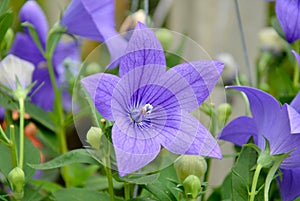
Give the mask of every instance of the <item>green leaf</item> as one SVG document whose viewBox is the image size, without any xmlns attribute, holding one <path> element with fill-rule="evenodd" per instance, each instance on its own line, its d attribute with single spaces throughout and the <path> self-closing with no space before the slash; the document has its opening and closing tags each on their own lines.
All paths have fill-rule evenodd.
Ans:
<svg viewBox="0 0 300 201">
<path fill-rule="evenodd" d="M 276 173 L 283 160 L 289 157 L 290 153 L 288 153 L 284 154 L 276 155 L 274 156 L 275 162 L 272 167 L 271 167 L 269 171 L 265 182 L 264 197 L 265 200 L 269 200 L 269 191 L 272 180 L 273 180 Z"/>
<path fill-rule="evenodd" d="M 0 17 L 0 42 L 2 42 L 3 38 L 4 38 L 7 31 L 12 25 L 13 21 L 13 13 L 11 12 L 7 12 L 3 14 Z"/>
<path fill-rule="evenodd" d="M 10 0 L 1 0 L 0 7 L 0 14 L 4 13 L 8 5 L 9 1 Z"/>
<path fill-rule="evenodd" d="M 25 138 L 24 160 L 24 170 L 26 181 L 27 183 L 32 178 L 36 170 L 31 168 L 28 164 L 29 163 L 39 163 L 40 161 L 40 155 L 38 149 L 34 147 L 34 146 L 28 138 Z M 0 160 L 0 169 L 3 174 L 7 177 L 8 173 L 13 169 L 12 164 L 11 153 L 9 148 L 1 143 L 0 144 L 0 151 L 1 155 Z M 17 137 L 20 136 L 16 133 L 17 142 L 18 144 L 19 140 Z M 19 130 L 16 127 L 15 131 Z"/>
<path fill-rule="evenodd" d="M 57 168 L 72 164 L 77 163 L 81 163 L 94 164 L 98 165 L 99 164 L 98 162 L 92 155 L 88 150 L 84 149 L 75 149 L 77 150 L 73 150 L 66 153 L 53 159 L 52 160 L 42 164 L 30 164 L 30 165 L 32 168 L 44 170 Z"/>
<path fill-rule="evenodd" d="M 73 188 L 69 188 L 65 189 L 62 189 L 57 191 L 53 193 L 53 195 L 56 201 L 65 201 L 69 200 L 76 201 L 81 201 L 85 200 L 92 201 L 106 201 L 110 200 L 110 196 L 108 194 L 101 192 L 91 190 L 87 189 Z M 115 197 L 114 201 L 121 201 L 122 199 L 117 198 Z"/>
<path fill-rule="evenodd" d="M 158 200 L 169 201 L 175 201 L 177 200 L 173 193 L 170 190 L 167 186 L 162 183 L 158 181 L 156 181 L 150 184 L 148 184 L 141 186 L 144 188 L 155 196 Z"/>
<path fill-rule="evenodd" d="M 48 181 L 44 180 L 33 180 L 29 183 L 31 184 L 38 187 L 40 186 L 40 189 L 44 191 L 52 193 L 59 190 L 63 188 L 61 185 Z"/>
<path fill-rule="evenodd" d="M 257 159 L 257 151 L 252 148 L 245 146 L 244 145 L 235 165 L 232 169 L 231 171 L 232 193 L 232 199 L 235 200 L 244 201 L 242 200 L 248 201 L 250 189 L 252 184 L 252 179 L 254 174 L 253 167 L 255 167 Z M 258 200 L 263 200 L 263 192 L 261 191 L 256 195 L 255 200 L 260 201 Z M 258 182 L 258 187 L 262 185 L 262 181 L 261 178 Z"/>
<path fill-rule="evenodd" d="M 28 113 L 31 117 L 34 120 L 38 123 L 44 126 L 50 130 L 54 132 L 56 131 L 56 127 L 54 122 L 53 121 L 50 117 L 48 112 L 45 111 L 39 107 L 31 103 L 27 102 L 26 101 L 25 106 L 26 113 Z"/>
<path fill-rule="evenodd" d="M 225 200 L 228 201 L 233 200 L 232 195 L 232 173 L 229 173 L 224 180 L 222 185 L 221 188 L 221 192 L 222 200 L 225 201 Z"/>
<path fill-rule="evenodd" d="M 84 186 L 88 189 L 93 190 L 102 191 L 106 189 L 108 189 L 108 181 L 106 176 L 98 175 L 97 176 L 93 176 L 89 178 L 84 182 Z M 117 181 L 113 179 L 113 183 L 114 189 L 121 189 L 123 187 L 123 183 Z"/>
<path fill-rule="evenodd" d="M 158 201 L 156 199 L 150 198 L 136 198 L 128 200 L 129 201 Z"/>
</svg>

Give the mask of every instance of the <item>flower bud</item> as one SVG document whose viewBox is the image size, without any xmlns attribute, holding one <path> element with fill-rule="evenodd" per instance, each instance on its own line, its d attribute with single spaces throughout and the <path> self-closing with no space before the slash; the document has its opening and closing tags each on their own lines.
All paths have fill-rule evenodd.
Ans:
<svg viewBox="0 0 300 201">
<path fill-rule="evenodd" d="M 163 49 L 166 50 L 169 48 L 173 40 L 173 36 L 172 34 L 169 30 L 165 29 L 159 29 L 159 30 L 155 32 L 157 37 L 162 45 Z"/>
<path fill-rule="evenodd" d="M 228 53 L 221 53 L 216 56 L 216 58 L 217 60 L 223 62 L 225 65 L 225 67 L 222 74 L 222 80 L 226 85 L 229 84 L 233 83 L 235 80 L 235 79 L 238 69 L 239 68 L 237 63 L 232 55 Z"/>
<path fill-rule="evenodd" d="M 93 148 L 97 150 L 101 149 L 100 148 L 101 140 L 101 136 L 102 138 L 103 133 L 101 129 L 96 127 L 91 127 L 87 134 L 87 141 L 91 146 Z"/>
<path fill-rule="evenodd" d="M 24 189 L 25 181 L 25 175 L 22 169 L 18 167 L 14 167 L 16 168 L 12 169 L 8 175 L 8 180 L 10 184 L 11 188 L 11 189 L 16 200 L 21 200 L 23 198 L 24 194 L 23 187 Z"/>
<path fill-rule="evenodd" d="M 186 179 L 189 175 L 194 175 L 198 177 L 198 178 L 202 178 L 202 177 L 205 173 L 207 169 L 207 165 L 206 161 L 202 156 L 190 155 L 182 155 L 175 161 L 174 166 L 175 169 L 179 180 L 179 182 L 181 182 Z"/>
<path fill-rule="evenodd" d="M 285 46 L 284 41 L 272 27 L 266 27 L 259 32 L 259 39 L 261 48 L 265 51 L 269 51 L 275 54 L 277 54 L 285 49 Z"/>
<path fill-rule="evenodd" d="M 220 127 L 224 127 L 222 126 L 225 125 L 228 120 L 229 116 L 231 115 L 232 111 L 230 104 L 227 103 L 223 103 L 222 105 L 221 103 L 217 109 L 217 117 L 219 124 Z"/>
<path fill-rule="evenodd" d="M 201 182 L 199 178 L 197 176 L 193 175 L 189 175 L 183 182 L 184 192 L 186 198 L 189 199 L 196 199 L 200 190 L 201 190 Z"/>
</svg>

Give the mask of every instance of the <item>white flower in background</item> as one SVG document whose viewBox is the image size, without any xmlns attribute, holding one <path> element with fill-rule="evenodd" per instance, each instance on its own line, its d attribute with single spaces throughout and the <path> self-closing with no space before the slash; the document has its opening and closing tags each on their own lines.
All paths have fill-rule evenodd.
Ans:
<svg viewBox="0 0 300 201">
<path fill-rule="evenodd" d="M 259 33 L 258 36 L 261 48 L 266 51 L 270 51 L 276 54 L 284 50 L 285 46 L 284 41 L 272 27 L 265 27 L 267 28 L 263 28 Z"/>
<path fill-rule="evenodd" d="M 29 62 L 19 58 L 13 55 L 9 55 L 3 59 L 0 63 L 0 84 L 1 84 L 14 91 L 18 89 L 18 81 L 20 85 L 24 90 L 29 84 L 30 86 L 32 79 L 32 74 L 34 70 L 34 65 Z"/>
</svg>

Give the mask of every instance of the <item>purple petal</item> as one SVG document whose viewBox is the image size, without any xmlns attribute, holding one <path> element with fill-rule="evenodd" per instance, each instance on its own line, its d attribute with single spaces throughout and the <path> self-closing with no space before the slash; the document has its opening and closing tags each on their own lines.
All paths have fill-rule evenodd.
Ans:
<svg viewBox="0 0 300 201">
<path fill-rule="evenodd" d="M 299 113 L 300 113 L 300 91 L 293 100 L 290 105 Z"/>
<path fill-rule="evenodd" d="M 252 113 L 253 118 L 257 126 L 258 132 L 258 134 L 268 138 L 275 135 L 276 134 L 271 132 L 272 130 L 276 131 L 276 129 L 281 129 L 283 124 L 277 122 L 282 120 L 279 119 L 281 109 L 279 104 L 277 100 L 275 98 L 268 94 L 260 90 L 254 88 L 248 87 L 236 86 L 232 86 L 227 88 L 232 88 L 244 92 L 247 96 L 250 104 L 250 108 Z M 265 141 L 261 138 L 259 136 L 258 141 L 258 145 L 260 148 L 264 148 L 264 145 Z M 286 125 L 283 126 L 285 128 Z"/>
<path fill-rule="evenodd" d="M 2 122 L 4 120 L 5 116 L 5 108 L 1 107 L 0 108 L 0 122 Z"/>
<path fill-rule="evenodd" d="M 292 107 L 286 104 L 285 105 L 287 108 L 287 110 L 289 118 L 291 128 L 291 132 L 292 134 L 296 134 L 296 133 L 300 134 L 300 114 Z"/>
<path fill-rule="evenodd" d="M 121 59 L 119 73 L 120 77 L 124 76 L 128 72 L 138 67 L 141 67 L 145 65 L 156 64 L 156 67 L 161 68 L 165 68 L 166 63 L 164 54 L 163 49 L 159 41 L 153 31 L 143 24 L 138 22 L 126 49 L 125 54 Z"/>
<path fill-rule="evenodd" d="M 173 126 L 165 124 L 166 128 L 162 131 L 158 137 L 165 148 L 174 153 L 179 154 L 186 154 L 206 156 L 212 157 L 220 159 L 222 158 L 221 150 L 217 142 L 206 128 L 193 116 L 186 112 L 182 112 L 181 120 L 180 125 L 180 129 L 170 130 L 169 127 Z"/>
<path fill-rule="evenodd" d="M 115 15 L 114 10 L 115 5 L 113 0 L 90 1 L 88 0 L 73 0 L 65 12 L 63 16 L 60 24 L 66 27 L 68 33 L 91 39 L 105 43 L 110 53 L 111 57 L 111 62 L 108 68 L 114 68 L 118 63 L 120 58 L 124 53 L 127 46 L 127 41 L 117 32 L 115 28 L 114 15 Z"/>
<path fill-rule="evenodd" d="M 158 154 L 160 150 L 160 144 L 156 142 L 156 138 L 149 138 L 144 140 L 137 137 L 133 137 L 129 136 L 118 128 L 115 123 L 112 130 L 112 139 L 115 151 L 118 169 L 120 176 L 124 176 L 137 170 L 143 167 L 155 159 Z M 136 130 L 135 136 L 143 135 L 140 130 Z"/>
<path fill-rule="evenodd" d="M 43 70 L 35 71 L 34 70 L 33 79 L 34 81 L 38 81 L 32 90 L 33 94 L 30 95 L 32 95 L 31 102 L 35 104 L 42 108 L 46 111 L 51 111 L 53 110 L 54 94 L 54 93 L 51 82 L 48 72 L 48 69 L 41 69 Z"/>
<path fill-rule="evenodd" d="M 90 76 L 89 76 L 81 80 L 82 83 L 87 90 L 91 98 L 94 102 L 97 109 L 103 117 L 109 120 L 113 121 L 114 119 L 112 115 L 111 104 L 112 97 L 113 91 L 118 82 L 119 82 L 120 78 L 116 76 L 111 74 L 100 73 Z"/>
<path fill-rule="evenodd" d="M 109 28 L 115 26 L 114 17 L 114 0 L 89 1 L 91 0 L 73 0 L 65 11 L 63 16 L 61 20 L 61 24 L 67 28 L 68 33 L 77 35 L 99 41 L 103 41 L 107 38 L 104 38 L 103 33 Z"/>
<path fill-rule="evenodd" d="M 42 65 L 42 63 L 46 64 L 46 61 L 40 52 L 35 44 L 29 36 L 24 34 L 18 33 L 17 34 L 11 48 L 10 53 L 15 55 L 20 58 L 28 61 L 34 64 L 37 68 L 38 69 L 44 68 L 48 67 L 46 65 Z"/>
<path fill-rule="evenodd" d="M 295 199 L 299 196 L 300 196 L 300 187 L 299 189 L 300 183 L 300 179 L 299 181 L 300 175 L 300 168 L 294 168 L 292 169 L 281 169 L 282 173 L 282 182 L 278 176 L 277 181 L 278 181 L 281 193 L 282 200 L 285 201 L 291 201 Z"/>
<path fill-rule="evenodd" d="M 280 167 L 283 168 L 291 168 L 300 167 L 300 151 L 299 147 L 300 141 L 300 135 L 292 135 L 290 131 L 291 130 L 290 125 L 290 123 L 288 113 L 287 104 L 285 104 L 282 109 L 278 114 L 277 112 L 277 119 L 273 119 L 268 123 L 272 125 L 272 126 L 269 131 L 265 135 L 267 139 L 268 139 L 270 143 L 271 155 L 286 153 L 292 151 L 292 152 L 289 157 L 285 159 L 282 163 Z"/>
<path fill-rule="evenodd" d="M 228 141 L 240 146 L 247 143 L 251 136 L 253 136 L 255 141 L 256 141 L 257 135 L 258 133 L 257 128 L 253 119 L 245 116 L 241 116 L 233 120 L 228 124 L 225 126 L 221 132 L 218 137 L 219 139 Z"/>
<path fill-rule="evenodd" d="M 170 70 L 167 72 L 173 71 L 177 72 L 179 74 L 188 82 L 190 86 L 193 90 L 198 102 L 199 106 L 210 94 L 221 74 L 223 70 L 224 66 L 224 64 L 220 62 L 212 61 L 195 61 L 197 62 L 193 62 L 181 64 L 174 67 Z M 195 109 L 197 108 L 192 108 Z"/>
<path fill-rule="evenodd" d="M 299 15 L 300 7 L 300 0 L 276 0 L 276 14 L 280 24 L 285 34 L 286 38 L 289 43 L 291 43 L 299 39 L 300 37 L 300 13 Z"/>
<path fill-rule="evenodd" d="M 21 22 L 28 22 L 32 24 L 35 28 L 42 43 L 43 45 L 46 41 L 46 40 L 48 29 L 48 25 L 47 20 L 42 10 L 36 2 L 32 0 L 30 0 L 25 3 L 22 8 L 21 8 L 19 17 Z M 27 33 L 29 32 L 26 29 Z"/>
</svg>

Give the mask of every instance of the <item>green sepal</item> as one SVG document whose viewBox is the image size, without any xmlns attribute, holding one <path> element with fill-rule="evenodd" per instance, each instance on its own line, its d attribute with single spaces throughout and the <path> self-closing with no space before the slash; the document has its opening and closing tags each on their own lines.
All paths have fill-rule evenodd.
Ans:
<svg viewBox="0 0 300 201">
<path fill-rule="evenodd" d="M 37 46 L 39 50 L 43 55 L 44 53 L 44 49 L 42 45 L 37 32 L 35 28 L 31 23 L 27 22 L 23 22 L 22 25 L 22 26 L 27 28 L 29 32 L 30 35 Z"/>
<path fill-rule="evenodd" d="M 63 34 L 65 33 L 66 29 L 66 28 L 59 25 L 60 24 L 55 24 L 53 28 L 49 31 L 49 34 L 47 38 L 46 47 L 46 58 L 52 58 L 52 54 L 53 55 L 56 48 Z"/>
</svg>

